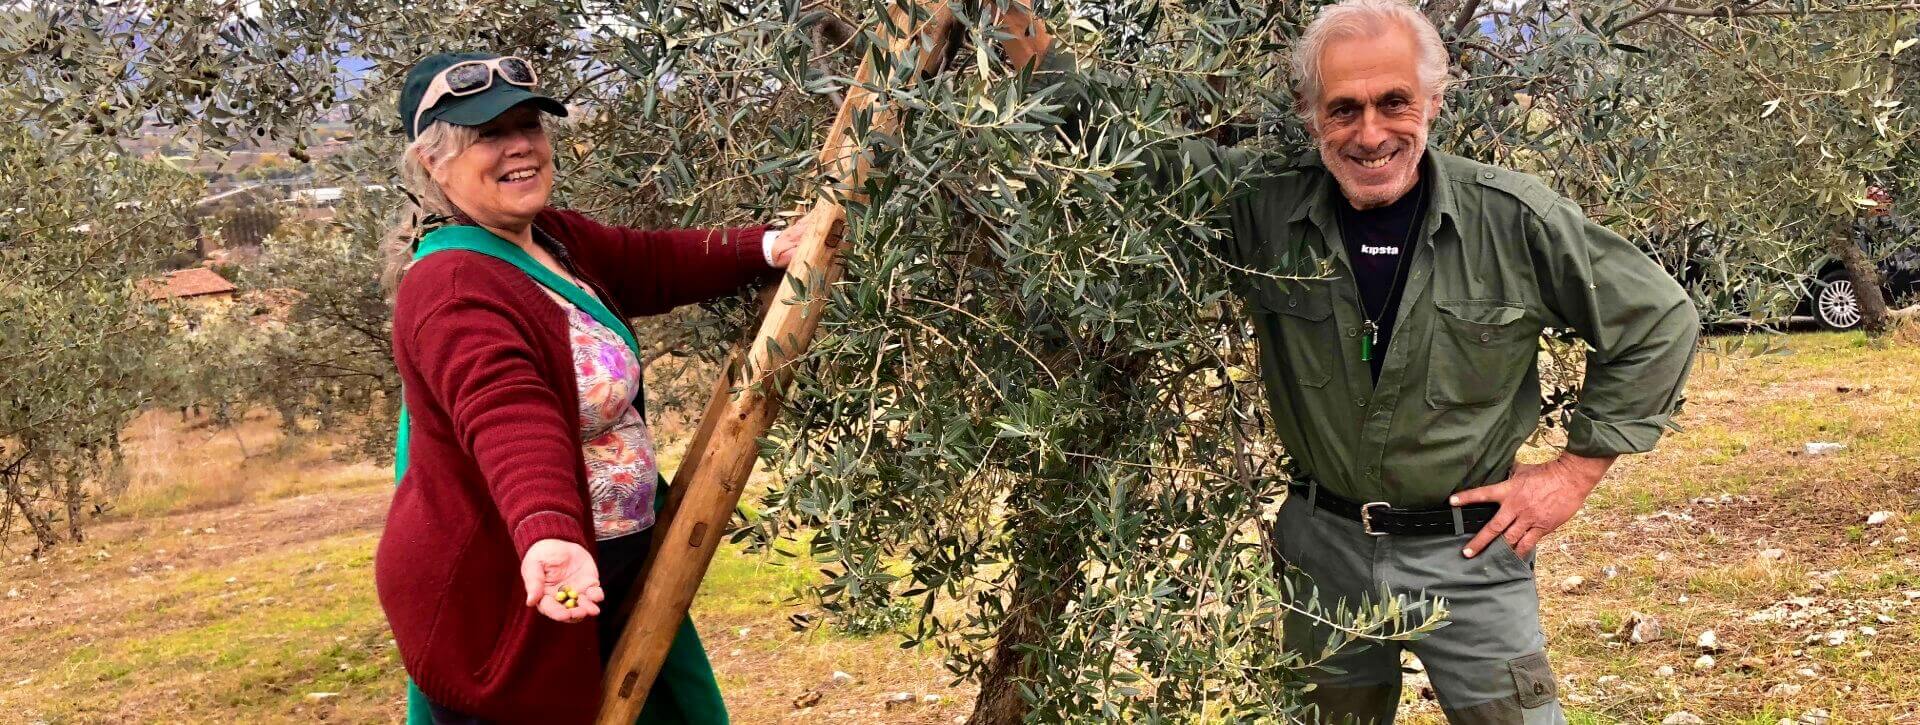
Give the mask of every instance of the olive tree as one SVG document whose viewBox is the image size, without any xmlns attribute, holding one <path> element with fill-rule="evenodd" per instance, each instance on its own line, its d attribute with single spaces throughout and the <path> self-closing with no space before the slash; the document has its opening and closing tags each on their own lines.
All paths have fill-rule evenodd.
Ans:
<svg viewBox="0 0 1920 725">
<path fill-rule="evenodd" d="M 842 619 L 898 625 L 907 646 L 938 645 L 954 673 L 981 684 L 975 720 L 1279 720 L 1295 714 L 1300 674 L 1327 652 L 1283 652 L 1276 628 L 1289 608 L 1326 618 L 1360 640 L 1420 636 L 1445 615 L 1438 602 L 1323 603 L 1279 573 L 1265 550 L 1272 514 L 1291 474 L 1257 386 L 1258 359 L 1223 262 L 1208 252 L 1218 211 L 1240 188 L 1229 179 L 1161 186 L 1141 173 L 1150 157 L 1196 135 L 1285 157 L 1306 148 L 1285 81 L 1284 53 L 1319 1 L 1123 0 L 1035 3 L 1062 43 L 1086 62 L 1079 81 L 1094 101 L 1069 133 L 1061 89 L 999 60 L 993 0 L 955 3 L 962 39 L 941 73 L 885 98 L 908 115 L 896 135 L 854 129 L 875 171 L 850 209 L 842 283 L 806 292 L 832 297 L 817 341 L 797 363 L 786 414 L 760 445 L 779 476 L 737 535 L 756 544 L 800 540 L 804 565 L 822 569 L 821 604 Z M 322 180 L 391 187 L 401 142 L 392 106 L 405 67 L 427 53 L 480 48 L 528 56 L 574 114 L 554 133 L 560 202 L 625 225 L 727 224 L 769 220 L 835 186 L 811 168 L 817 144 L 888 3 L 658 0 L 535 3 L 207 1 L 115 6 L 31 4 L 0 37 L 0 60 L 24 58 L 47 74 L 34 99 L 0 110 L 76 137 L 170 132 L 212 151 L 279 142 L 306 159 L 316 119 L 335 113 L 354 125 L 351 149 L 315 169 Z M 1657 173 L 1659 116 L 1678 98 L 1646 91 L 1667 60 L 1646 45 L 1686 41 L 1643 29 L 1684 5 L 1447 0 L 1422 5 L 1443 29 L 1460 72 L 1434 140 L 1450 150 L 1541 174 L 1596 215 L 1663 252 L 1645 203 Z M 305 309 L 267 349 L 283 365 L 295 415 L 360 414 L 378 440 L 395 399 L 375 251 L 398 196 L 356 194 L 330 227 L 270 238 L 260 284 L 299 288 Z M 658 351 L 717 361 L 751 306 L 730 301 L 640 327 Z M 1569 382 L 1549 397 L 1548 422 L 1578 395 Z"/>
<path fill-rule="evenodd" d="M 1660 17 L 1630 32 L 1657 60 L 1663 72 L 1646 78 L 1648 100 L 1628 113 L 1648 151 L 1642 182 L 1622 211 L 1638 224 L 1675 229 L 1697 224 L 1717 231 L 1725 242 L 1692 249 L 1697 264 L 1709 261 L 1735 270 L 1719 280 L 1719 290 L 1763 316 L 1787 315 L 1800 298 L 1799 280 L 1822 256 L 1836 260 L 1853 280 L 1868 334 L 1884 333 L 1889 311 L 1875 261 L 1858 241 L 1863 220 L 1873 211 L 1869 186 L 1909 186 L 1920 171 L 1913 149 L 1920 136 L 1920 114 L 1910 107 L 1914 92 L 1909 78 L 1902 84 L 1897 59 L 1913 55 L 1920 8 L 1907 12 L 1838 13 L 1806 16 Z"/>
<path fill-rule="evenodd" d="M 149 301 L 150 288 L 135 283 L 159 271 L 159 262 L 189 242 L 182 199 L 192 199 L 201 182 L 193 177 L 107 152 L 99 146 L 55 146 L 44 126 L 0 124 L 0 332 L 0 401 L 0 504 L 0 542 L 17 532 L 31 533 L 32 551 L 83 538 L 85 520 L 105 504 L 95 496 L 95 482 L 118 449 L 120 431 L 152 396 L 156 382 L 149 360 L 169 343 L 169 319 Z M 0 84 L 0 105 L 23 103 L 18 85 Z"/>
</svg>

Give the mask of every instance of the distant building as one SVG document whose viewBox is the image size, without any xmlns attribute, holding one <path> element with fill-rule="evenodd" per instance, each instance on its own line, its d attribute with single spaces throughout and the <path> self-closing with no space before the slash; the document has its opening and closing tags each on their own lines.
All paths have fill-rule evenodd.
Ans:
<svg viewBox="0 0 1920 725">
<path fill-rule="evenodd" d="M 295 190 L 290 194 L 289 201 L 295 204 L 318 206 L 335 204 L 343 198 L 343 190 L 338 187 L 321 187 L 317 188 Z"/>
<path fill-rule="evenodd" d="M 168 273 L 162 277 L 144 280 L 141 285 L 151 301 L 178 300 L 191 300 L 196 304 L 231 301 L 238 287 L 210 268 L 194 267 Z"/>
<path fill-rule="evenodd" d="M 169 317 L 176 333 L 194 334 L 201 330 L 204 321 L 222 319 L 235 302 L 237 287 L 214 271 L 204 267 L 193 267 L 168 273 L 161 277 L 142 280 L 138 285 L 150 301 L 170 305 Z"/>
<path fill-rule="evenodd" d="M 338 187 L 317 187 L 293 190 L 289 195 L 287 203 L 297 205 L 324 207 L 333 206 L 342 201 L 345 195 L 345 189 Z M 365 185 L 360 188 L 365 192 L 382 192 L 387 188 L 382 185 Z"/>
</svg>

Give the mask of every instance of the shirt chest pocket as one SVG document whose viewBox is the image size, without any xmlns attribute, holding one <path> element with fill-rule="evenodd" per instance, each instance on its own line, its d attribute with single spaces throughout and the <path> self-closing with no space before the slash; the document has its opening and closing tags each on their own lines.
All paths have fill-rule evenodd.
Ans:
<svg viewBox="0 0 1920 725">
<path fill-rule="evenodd" d="M 1331 288 L 1326 280 L 1262 282 L 1251 301 L 1267 314 L 1267 324 L 1272 326 L 1269 344 L 1276 352 L 1276 356 L 1287 368 L 1287 376 L 1305 387 L 1318 388 L 1326 386 L 1339 363 L 1339 335 L 1333 313 Z"/>
<path fill-rule="evenodd" d="M 1497 300 L 1436 300 L 1436 322 L 1433 329 L 1427 389 L 1428 403 L 1435 408 L 1459 408 L 1489 405 L 1509 398 L 1534 362 L 1538 347 L 1539 325 L 1529 317 L 1522 303 Z"/>
</svg>

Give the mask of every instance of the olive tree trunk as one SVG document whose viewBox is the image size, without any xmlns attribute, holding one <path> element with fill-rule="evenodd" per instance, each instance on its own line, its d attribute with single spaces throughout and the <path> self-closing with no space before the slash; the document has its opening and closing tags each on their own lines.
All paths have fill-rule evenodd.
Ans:
<svg viewBox="0 0 1920 725">
<path fill-rule="evenodd" d="M 1879 337 L 1890 331 L 1892 320 L 1883 290 L 1883 280 L 1873 262 L 1854 240 L 1850 221 L 1842 220 L 1835 224 L 1829 239 L 1829 251 L 1842 264 L 1849 279 L 1853 282 L 1855 295 L 1860 307 L 1863 331 L 1871 337 Z"/>
<path fill-rule="evenodd" d="M 1005 617 L 997 631 L 992 660 L 979 682 L 979 692 L 970 721 L 971 725 L 1013 725 L 1024 722 L 1031 706 L 1022 693 L 1021 683 L 1036 673 L 1036 653 L 1044 652 L 1054 624 L 1077 594 L 1082 559 L 1070 536 L 1059 536 L 1052 523 L 1036 512 L 1041 496 L 1020 496 L 1022 512 L 1008 520 L 1008 528 L 1021 538 L 1013 576 L 1014 589 Z"/>
<path fill-rule="evenodd" d="M 997 630 L 992 660 L 978 680 L 979 691 L 969 725 L 1013 725 L 1024 722 L 1032 707 L 1021 686 L 1048 665 L 1039 656 L 1051 649 L 1047 644 L 1069 604 L 1081 594 L 1088 542 L 1069 524 L 1056 517 L 1072 500 L 1073 486 L 1101 486 L 1099 466 L 1090 458 L 1075 456 L 1049 468 L 1009 496 L 1010 514 L 1004 528 L 1014 538 L 1012 591 L 1005 616 Z M 1125 351 L 1126 341 L 1119 338 L 1094 351 L 1097 390 L 1105 415 L 1094 418 L 1071 438 L 1086 451 L 1104 454 L 1114 449 L 1137 424 L 1126 412 L 1142 391 L 1138 382 L 1152 360 L 1151 355 Z M 1064 346 L 1042 354 L 1062 365 L 1078 356 Z"/>
</svg>

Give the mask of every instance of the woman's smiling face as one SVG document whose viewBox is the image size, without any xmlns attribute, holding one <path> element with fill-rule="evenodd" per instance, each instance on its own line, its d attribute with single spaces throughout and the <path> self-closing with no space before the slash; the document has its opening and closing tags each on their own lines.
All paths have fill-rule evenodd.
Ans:
<svg viewBox="0 0 1920 725">
<path fill-rule="evenodd" d="M 508 110 L 484 125 L 477 127 L 478 139 L 459 155 L 438 165 L 430 165 L 432 176 L 452 203 L 481 225 L 498 229 L 515 229 L 530 224 L 535 215 L 548 205 L 553 183 L 552 149 L 537 108 L 524 104 Z"/>
</svg>

